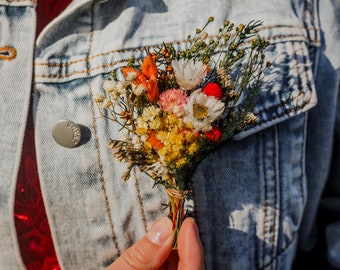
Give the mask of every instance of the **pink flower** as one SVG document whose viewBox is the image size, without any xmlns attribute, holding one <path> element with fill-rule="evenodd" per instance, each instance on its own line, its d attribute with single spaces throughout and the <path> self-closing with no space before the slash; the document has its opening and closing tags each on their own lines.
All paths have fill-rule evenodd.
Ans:
<svg viewBox="0 0 340 270">
<path fill-rule="evenodd" d="M 204 95 L 215 97 L 217 99 L 221 99 L 222 97 L 222 90 L 221 86 L 216 83 L 209 83 L 202 89 L 202 93 L 206 94 Z"/>
<path fill-rule="evenodd" d="M 186 102 L 187 100 L 187 96 L 185 92 L 185 91 L 178 89 L 168 89 L 160 95 L 159 99 L 159 103 L 161 106 L 163 110 L 174 114 L 178 116 L 179 117 L 183 115 L 184 110 L 183 106 Z"/>
</svg>

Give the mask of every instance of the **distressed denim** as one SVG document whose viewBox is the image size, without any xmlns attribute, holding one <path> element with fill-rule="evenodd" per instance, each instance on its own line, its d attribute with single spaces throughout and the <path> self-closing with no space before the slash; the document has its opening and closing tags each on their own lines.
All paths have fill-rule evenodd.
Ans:
<svg viewBox="0 0 340 270">
<path fill-rule="evenodd" d="M 130 57 L 141 58 L 145 56 L 144 48 L 160 45 L 163 41 L 171 42 L 178 48 L 185 48 L 187 35 L 204 24 L 209 16 L 215 17 L 210 34 L 226 19 L 239 23 L 246 23 L 252 20 L 262 20 L 264 24 L 260 34 L 271 42 L 266 58 L 274 64 L 265 76 L 255 112 L 259 119 L 258 123 L 244 130 L 204 160 L 193 177 L 193 214 L 197 221 L 204 247 L 206 269 L 291 269 L 297 250 L 311 251 L 317 242 L 317 214 L 327 180 L 331 179 L 333 193 L 327 197 L 324 205 L 334 205 L 328 200 L 339 202 L 338 153 L 334 152 L 332 162 L 333 144 L 338 146 L 339 120 L 336 111 L 340 107 L 337 100 L 339 85 L 339 2 L 328 0 L 272 0 L 264 1 L 248 0 L 214 1 L 194 0 L 111 0 L 104 1 L 76 0 L 61 15 L 48 25 L 35 42 L 35 0 L 0 0 L 0 95 L 1 101 L 0 116 L 0 269 L 23 269 L 16 237 L 13 215 L 14 192 L 32 86 L 34 93 L 34 114 L 38 167 L 43 196 L 56 250 L 62 269 L 104 269 L 145 233 L 156 218 L 166 215 L 162 205 L 168 199 L 160 186 L 154 187 L 150 179 L 137 171 L 127 183 L 120 181 L 126 165 L 115 162 L 106 146 L 108 139 L 120 137 L 119 132 L 108 120 L 101 118 L 90 97 L 100 92 L 103 81 L 111 71 L 126 65 Z M 68 149 L 56 144 L 51 135 L 52 126 L 61 119 L 69 119 L 83 127 L 83 141 L 79 147 Z M 340 241 L 339 224 L 333 219 L 330 226 L 324 226 L 329 237 L 328 259 L 333 266 L 340 265 L 340 253 L 335 250 Z"/>
</svg>

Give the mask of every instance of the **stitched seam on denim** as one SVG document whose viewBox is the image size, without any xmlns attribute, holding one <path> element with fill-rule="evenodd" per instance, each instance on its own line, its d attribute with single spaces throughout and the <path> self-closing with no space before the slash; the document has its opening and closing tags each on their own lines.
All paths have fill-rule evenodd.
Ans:
<svg viewBox="0 0 340 270">
<path fill-rule="evenodd" d="M 74 75 L 81 74 L 91 73 L 91 72 L 99 69 L 108 67 L 113 66 L 119 63 L 123 63 L 128 61 L 130 59 L 121 59 L 123 60 L 115 61 L 89 69 L 86 70 L 76 71 L 63 75 L 38 75 L 34 76 L 37 78 L 41 78 L 48 79 L 46 78 L 55 79 L 59 79 L 66 78 L 70 77 Z M 43 66 L 56 67 L 69 66 L 70 63 L 58 64 L 52 64 L 44 63 L 46 64 L 39 63 L 41 64 L 35 64 L 38 66 Z M 82 60 L 79 60 L 78 63 L 81 62 L 88 61 L 91 59 L 86 59 Z M 75 63 L 77 62 L 73 62 L 73 64 Z"/>
<path fill-rule="evenodd" d="M 306 28 L 309 40 L 311 41 L 309 42 L 313 42 L 313 40 L 311 37 L 311 32 L 314 31 L 313 35 L 312 33 L 313 38 L 315 37 L 319 37 L 320 29 L 317 27 L 316 26 L 317 19 L 316 18 L 316 4 L 315 0 L 310 0 L 312 1 L 305 0 L 303 3 L 304 7 L 303 20 L 304 25 Z M 307 15 L 309 14 L 310 16 Z"/>
<path fill-rule="evenodd" d="M 275 161 L 276 159 L 276 148 L 275 144 L 271 146 L 273 151 L 271 160 L 273 160 L 274 168 L 273 167 L 274 173 L 272 177 L 272 181 L 274 181 L 273 189 L 274 189 L 273 212 L 273 221 L 272 228 L 267 228 L 269 223 L 269 215 L 271 215 L 270 210 L 268 193 L 269 195 L 269 189 L 268 184 L 270 180 L 268 178 L 266 172 L 267 171 L 266 164 L 268 158 L 267 155 L 266 148 L 269 147 L 265 144 L 266 140 L 266 136 L 264 132 L 262 132 L 263 161 L 264 179 L 265 198 L 264 199 L 264 211 L 263 234 L 263 243 L 262 250 L 263 248 L 262 259 L 262 265 L 268 265 L 265 259 L 266 241 L 270 242 L 271 246 L 270 250 L 268 249 L 269 254 L 270 258 L 269 261 L 273 261 L 275 257 L 276 238 L 277 232 L 276 233 L 277 227 L 277 220 L 276 222 L 278 212 L 276 208 L 277 204 L 277 180 L 278 180 L 276 172 L 277 170 L 277 165 Z M 271 138 L 272 136 L 273 138 L 272 142 L 276 142 L 275 135 L 274 131 L 270 131 Z M 273 266 L 271 264 L 271 269 Z"/>
<path fill-rule="evenodd" d="M 308 27 L 295 25 L 291 25 L 277 24 L 279 25 L 275 25 L 263 26 L 259 27 L 258 30 L 262 30 L 278 28 L 296 28 L 300 29 L 315 30 L 315 27 Z M 317 27 L 316 30 L 319 30 Z"/>
<path fill-rule="evenodd" d="M 256 126 L 259 126 L 272 121 L 285 115 L 288 115 L 289 117 L 289 114 L 293 113 L 302 109 L 307 105 L 308 105 L 311 98 L 310 98 L 307 100 L 299 106 L 295 106 L 293 109 L 289 109 L 289 112 L 286 108 L 282 113 L 277 114 L 275 117 L 271 117 L 270 119 L 263 120 L 258 123 L 253 124 L 252 126 L 247 128 L 242 131 L 244 131 L 248 130 Z M 288 104 L 296 99 L 298 97 L 296 97 L 274 105 L 269 108 L 263 109 L 262 112 L 270 112 L 270 111 L 279 107 L 280 107 L 284 108 L 284 104 Z"/>
<path fill-rule="evenodd" d="M 278 193 L 277 191 L 278 185 L 277 185 L 279 177 L 277 174 L 278 166 L 277 162 L 278 158 L 277 156 L 278 148 L 277 128 L 275 127 L 274 126 L 273 135 L 273 142 L 276 142 L 273 146 L 273 156 L 272 158 L 274 166 L 274 173 L 273 177 L 274 183 L 274 192 L 273 213 L 273 225 L 272 240 L 271 259 L 269 260 L 273 260 L 275 257 L 275 247 L 277 247 L 277 241 L 276 237 L 278 234 L 277 229 L 278 229 L 277 225 L 278 209 L 277 211 L 278 197 Z"/>
<path fill-rule="evenodd" d="M 300 92 L 303 89 L 302 78 L 301 79 L 299 64 L 298 66 L 299 61 L 297 57 L 297 50 L 294 46 L 294 44 L 292 44 L 293 53 L 296 64 L 297 62 L 296 66 L 297 82 L 297 88 Z M 301 46 L 302 51 L 303 50 L 303 46 Z M 305 61 L 302 63 L 305 64 Z M 305 59 L 304 57 L 303 59 Z M 305 74 L 307 74 L 306 72 Z M 308 79 L 307 77 L 306 79 Z"/>
<path fill-rule="evenodd" d="M 259 269 L 259 270 L 263 270 L 264 269 L 273 263 L 277 258 L 279 256 L 287 250 L 294 241 L 296 237 L 296 235 L 294 235 L 291 240 L 292 241 L 289 241 L 285 247 L 279 250 L 275 258 L 271 258 L 273 259 L 271 260 L 264 265 L 260 268 Z"/>
<path fill-rule="evenodd" d="M 141 212 L 142 219 L 144 227 L 145 233 L 147 232 L 147 224 L 145 212 L 143 201 L 141 194 L 141 192 L 139 184 L 139 179 L 136 178 L 135 182 L 135 186 L 137 194 L 137 197 L 138 199 Z"/>
<path fill-rule="evenodd" d="M 93 125 L 93 132 L 95 139 L 95 144 L 97 152 L 97 158 L 99 169 L 101 186 L 104 198 L 107 215 L 109 220 L 112 237 L 115 247 L 117 251 L 117 255 L 120 256 L 120 251 L 118 245 L 117 239 L 115 233 L 111 212 L 111 210 L 106 189 L 105 181 L 103 173 L 103 164 L 101 158 L 101 153 L 99 147 L 99 137 L 97 131 L 97 123 L 95 115 L 94 102 L 92 99 L 93 95 L 92 87 L 91 82 L 91 77 L 88 73 L 88 80 L 89 94 L 91 98 L 91 110 Z M 90 38 L 88 52 L 88 57 L 92 50 L 93 43 L 94 27 L 94 7 L 95 3 L 92 1 L 91 12 L 91 21 Z M 90 61 L 86 62 L 88 69 L 90 69 Z M 89 59 L 89 57 L 86 58 Z"/>
<path fill-rule="evenodd" d="M 262 154 L 263 164 L 264 184 L 264 212 L 263 227 L 263 231 L 262 258 L 262 265 L 265 265 L 265 254 L 266 246 L 267 234 L 268 214 L 268 181 L 266 171 L 266 147 L 265 142 L 266 140 L 264 132 L 262 132 Z"/>
<path fill-rule="evenodd" d="M 300 188 L 302 204 L 305 205 L 304 184 L 303 186 L 304 174 L 304 164 L 305 158 L 301 158 L 300 161 L 301 174 L 300 181 Z M 306 140 L 302 140 L 301 145 L 301 157 L 304 157 L 305 153 L 306 144 Z M 305 135 L 307 123 L 307 116 L 305 113 L 304 117 L 304 121 L 303 125 L 304 129 L 304 137 Z"/>
<path fill-rule="evenodd" d="M 63 67 L 68 66 L 75 64 L 88 61 L 98 57 L 104 56 L 115 53 L 136 52 L 140 52 L 145 51 L 145 47 L 140 47 L 136 48 L 131 48 L 114 50 L 103 53 L 98 54 L 91 56 L 87 59 L 81 59 L 73 61 L 71 61 L 67 63 L 38 63 L 40 62 L 35 63 L 35 66 Z M 298 34 L 294 35 L 277 35 L 269 37 L 268 36 L 268 40 L 276 40 L 288 38 L 293 38 L 306 39 L 306 36 Z M 126 59 L 120 61 L 114 62 L 100 66 L 95 68 L 96 69 L 103 67 L 107 67 L 109 65 L 113 65 L 120 62 L 127 61 L 130 59 Z M 179 44 L 184 43 L 189 41 L 187 40 L 181 40 L 183 41 L 170 42 L 173 44 Z M 84 73 L 92 71 L 90 70 L 86 70 L 82 71 L 79 71 L 79 73 Z M 155 48 L 160 45 L 155 45 L 153 46 L 146 46 L 149 48 Z M 319 43 L 321 41 L 319 40 L 314 40 L 315 43 Z M 67 74 L 62 76 L 64 77 L 68 77 Z M 300 42 L 301 40 L 297 41 L 295 42 Z M 37 77 L 41 76 L 43 75 L 39 75 Z M 306 28 L 300 27 L 304 29 Z"/>
<path fill-rule="evenodd" d="M 315 1 L 313 0 L 311 2 L 311 23 L 312 27 L 315 27 L 316 22 L 315 17 Z M 316 36 L 316 32 L 315 30 L 314 36 Z"/>
<path fill-rule="evenodd" d="M 122 59 L 124 60 L 116 61 L 112 62 L 107 64 L 95 67 L 90 69 L 78 71 L 76 71 L 63 75 L 36 75 L 36 78 L 48 78 L 59 79 L 71 77 L 71 76 L 79 74 L 90 74 L 91 72 L 99 69 L 108 67 L 113 66 L 119 63 L 129 62 L 128 61 L 128 59 Z M 87 61 L 90 59 L 86 59 Z M 81 62 L 83 62 L 82 60 Z"/>
<path fill-rule="evenodd" d="M 314 78 L 310 78 L 308 72 L 304 72 L 304 73 L 306 77 L 306 85 L 309 90 L 309 92 L 312 92 L 312 86 L 311 84 Z M 304 46 L 301 46 L 301 49 L 303 53 L 302 52 L 303 58 L 303 64 L 306 66 L 308 62 L 309 59 L 307 57 L 307 52 L 305 52 L 305 50 Z M 295 53 L 296 56 L 296 51 L 294 51 Z M 300 74 L 299 75 L 300 77 Z"/>
<path fill-rule="evenodd" d="M 287 242 L 286 246 L 277 251 L 277 252 L 276 256 L 272 256 L 270 261 L 265 264 L 264 258 L 263 260 L 263 266 L 259 269 L 264 269 L 269 266 L 275 261 L 277 256 L 278 256 L 287 250 L 291 244 L 294 240 L 295 239 L 295 235 L 294 235 L 291 240 L 292 241 Z M 299 72 L 297 72 L 298 76 L 298 83 L 299 81 L 302 86 L 302 80 L 300 76 L 301 76 Z M 306 64 L 307 64 L 307 58 L 306 56 L 302 58 L 304 59 L 303 63 Z M 296 58 L 296 49 L 294 49 L 294 54 Z M 311 86 L 309 83 L 309 89 L 311 92 Z M 264 140 L 264 134 L 262 137 L 262 140 Z M 307 100 L 306 104 L 310 103 Z M 263 248 L 264 250 L 265 246 L 265 244 Z M 298 69 L 298 66 L 295 67 Z M 298 61 L 297 58 L 296 61 Z M 308 76 L 307 79 L 309 79 Z M 304 105 L 305 104 L 301 105 L 304 106 Z M 265 156 L 265 154 L 262 155 Z M 301 182 L 300 182 L 301 184 L 303 183 Z M 303 50 L 303 45 L 302 48 Z M 264 150 L 265 152 L 265 147 Z M 262 256 L 264 257 L 264 255 Z"/>
<path fill-rule="evenodd" d="M 6 1 L 10 3 L 13 2 L 31 2 L 35 4 L 37 3 L 37 0 L 8 0 Z"/>
<path fill-rule="evenodd" d="M 2 1 L 0 0 L 1 3 L 6 6 L 12 7 L 35 7 L 37 4 L 37 0 L 8 0 Z"/>
<path fill-rule="evenodd" d="M 313 26 L 315 32 L 314 35 L 315 36 L 317 36 L 317 31 L 320 31 L 315 28 L 316 22 L 315 14 L 316 16 L 315 7 L 315 0 L 310 1 L 312 2 L 312 13 L 311 17 L 312 21 L 311 20 L 312 28 Z"/>
<path fill-rule="evenodd" d="M 304 0 L 303 5 L 303 22 L 306 27 L 307 17 L 307 2 L 308 1 Z"/>
<path fill-rule="evenodd" d="M 305 201 L 305 199 L 303 189 L 303 185 L 302 180 L 303 182 L 303 177 L 301 177 L 300 181 L 300 185 L 302 200 L 303 205 Z M 308 77 L 308 73 L 306 71 L 305 73 L 307 81 L 307 82 L 306 86 L 311 90 L 310 80 L 312 80 Z M 303 57 L 304 61 L 304 64 L 307 64 L 307 57 L 305 56 Z M 303 161 L 301 157 L 301 170 L 303 170 Z M 304 149 L 303 145 L 302 146 L 302 150 L 301 156 L 303 156 L 304 152 L 303 154 Z M 305 55 L 305 54 L 303 46 L 302 45 L 303 55 Z M 306 125 L 306 119 L 304 119 L 304 125 Z M 305 144 L 304 143 L 304 140 L 302 140 L 302 144 Z M 302 174 L 303 176 L 303 171 Z"/>
</svg>

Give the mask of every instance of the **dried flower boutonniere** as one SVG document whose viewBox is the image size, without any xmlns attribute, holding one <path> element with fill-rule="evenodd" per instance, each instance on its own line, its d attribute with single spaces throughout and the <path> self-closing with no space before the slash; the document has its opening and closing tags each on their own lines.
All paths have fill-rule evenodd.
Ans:
<svg viewBox="0 0 340 270">
<path fill-rule="evenodd" d="M 163 185 L 168 196 L 169 217 L 173 220 L 175 234 L 174 247 L 176 247 L 178 232 L 184 218 L 184 202 L 191 189 L 192 176 L 199 163 L 212 151 L 245 127 L 257 121 L 257 117 L 253 113 L 264 70 L 270 65 L 264 61 L 264 51 L 269 44 L 266 40 L 257 37 L 258 28 L 262 22 L 254 21 L 246 25 L 235 26 L 227 20 L 215 36 L 209 36 L 205 31 L 207 26 L 214 20 L 210 17 L 203 29 L 197 29 L 194 36 L 188 36 L 189 44 L 188 49 L 177 51 L 172 44 L 165 43 L 151 51 L 147 49 L 147 56 L 140 62 L 134 58 L 123 68 L 110 74 L 103 84 L 104 93 L 92 97 L 98 106 L 101 116 L 108 118 L 120 126 L 123 132 L 121 140 L 112 139 L 107 143 L 115 158 L 128 164 L 123 180 L 128 180 L 133 168 L 137 167 L 152 178 L 155 184 Z"/>
</svg>

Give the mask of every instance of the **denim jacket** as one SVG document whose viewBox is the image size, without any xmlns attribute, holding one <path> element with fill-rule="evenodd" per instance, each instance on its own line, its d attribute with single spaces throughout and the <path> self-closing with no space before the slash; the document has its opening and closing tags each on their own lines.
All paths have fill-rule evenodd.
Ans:
<svg viewBox="0 0 340 270">
<path fill-rule="evenodd" d="M 32 86 L 34 93 L 34 117 L 38 167 L 44 201 L 56 251 L 62 269 L 103 269 L 146 232 L 153 221 L 166 213 L 162 208 L 167 199 L 163 190 L 144 175 L 136 171 L 132 179 L 125 183 L 120 180 L 125 167 L 113 159 L 106 146 L 109 139 L 119 136 L 119 132 L 106 120 L 100 117 L 90 97 L 100 92 L 103 81 L 111 71 L 124 66 L 131 57 L 140 58 L 145 56 L 145 48 L 171 41 L 178 48 L 184 47 L 187 36 L 203 25 L 209 16 L 215 17 L 212 29 L 218 27 L 226 18 L 238 24 L 260 19 L 264 23 L 260 34 L 271 42 L 266 58 L 274 64 L 265 76 L 255 111 L 259 121 L 239 134 L 204 160 L 193 177 L 193 214 L 197 221 L 204 247 L 206 269 L 291 269 L 297 250 L 310 251 L 319 243 L 317 235 L 326 235 L 328 262 L 340 268 L 340 239 L 339 206 L 340 194 L 339 153 L 333 150 L 333 146 L 339 146 L 340 126 L 338 97 L 340 60 L 339 55 L 339 23 L 340 1 L 322 0 L 269 0 L 265 1 L 247 0 L 186 0 L 76 0 L 35 39 L 36 0 L 0 0 L 0 150 L 0 269 L 23 269 L 16 237 L 13 215 L 14 194 Z M 80 146 L 70 149 L 62 147 L 53 140 L 51 133 L 52 126 L 61 119 L 69 119 L 83 127 L 83 140 Z M 321 205 L 329 215 L 327 221 L 321 227 L 318 218 Z"/>
</svg>

